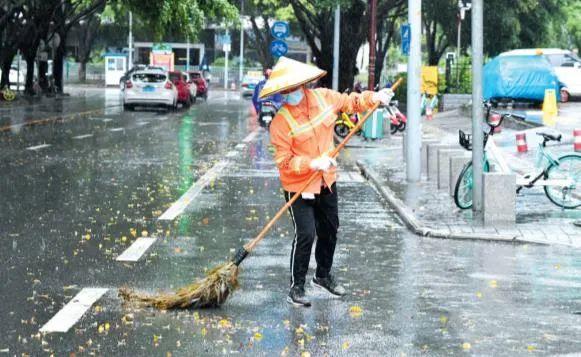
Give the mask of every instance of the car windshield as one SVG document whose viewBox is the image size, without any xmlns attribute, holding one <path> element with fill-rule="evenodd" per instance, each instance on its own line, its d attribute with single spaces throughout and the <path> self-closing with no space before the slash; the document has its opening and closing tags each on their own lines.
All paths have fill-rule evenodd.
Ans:
<svg viewBox="0 0 581 357">
<path fill-rule="evenodd" d="M 133 79 L 136 81 L 148 83 L 157 83 L 162 82 L 166 80 L 166 75 L 161 73 L 137 73 L 133 75 Z"/>
</svg>

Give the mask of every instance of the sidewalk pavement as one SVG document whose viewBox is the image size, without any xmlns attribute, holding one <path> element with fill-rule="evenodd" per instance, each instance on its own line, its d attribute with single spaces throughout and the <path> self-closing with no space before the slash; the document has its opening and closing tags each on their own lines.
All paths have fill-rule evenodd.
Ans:
<svg viewBox="0 0 581 357">
<path fill-rule="evenodd" d="M 481 218 L 474 215 L 472 210 L 461 210 L 456 207 L 448 189 L 439 190 L 435 180 L 429 181 L 424 175 L 419 183 L 408 183 L 406 179 L 405 164 L 403 157 L 403 137 L 399 134 L 389 138 L 368 142 L 356 136 L 348 147 L 347 158 L 355 161 L 363 173 L 386 201 L 395 208 L 401 218 L 412 231 L 419 235 L 442 238 L 486 240 L 512 242 L 524 242 L 542 244 L 554 244 L 581 247 L 581 228 L 573 224 L 581 218 L 581 210 L 563 210 L 551 203 L 545 195 L 542 186 L 524 190 L 516 197 L 516 225 L 484 225 Z M 447 112 L 436 116 L 433 121 L 423 121 L 423 137 L 431 139 L 437 138 L 443 143 L 462 149 L 458 144 L 458 129 L 470 131 L 470 119 L 459 112 Z M 523 172 L 534 166 L 534 151 L 523 155 L 517 155 L 514 145 L 508 138 L 514 138 L 515 129 L 505 129 L 503 134 L 498 136 L 497 144 L 509 155 L 508 161 L 514 171 Z M 553 149 L 557 155 L 564 151 L 571 151 L 573 144 L 564 144 Z"/>
</svg>

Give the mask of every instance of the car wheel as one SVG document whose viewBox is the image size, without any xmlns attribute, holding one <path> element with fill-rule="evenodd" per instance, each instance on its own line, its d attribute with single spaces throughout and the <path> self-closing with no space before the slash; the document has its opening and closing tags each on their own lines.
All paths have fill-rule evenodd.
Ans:
<svg viewBox="0 0 581 357">
<path fill-rule="evenodd" d="M 130 104 L 124 104 L 123 106 L 124 110 L 129 111 L 134 111 L 134 106 Z"/>
</svg>

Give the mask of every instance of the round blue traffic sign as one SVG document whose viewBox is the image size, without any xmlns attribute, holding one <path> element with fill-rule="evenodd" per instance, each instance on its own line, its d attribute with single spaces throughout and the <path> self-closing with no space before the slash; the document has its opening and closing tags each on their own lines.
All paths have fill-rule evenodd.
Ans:
<svg viewBox="0 0 581 357">
<path fill-rule="evenodd" d="M 285 55 L 288 51 L 288 46 L 285 41 L 279 40 L 275 40 L 271 42 L 270 49 L 271 54 L 275 57 L 280 57 Z"/>
<path fill-rule="evenodd" d="M 281 21 L 278 21 L 274 22 L 271 28 L 271 33 L 273 37 L 280 40 L 284 39 L 289 36 L 290 32 L 289 24 L 287 22 Z"/>
</svg>

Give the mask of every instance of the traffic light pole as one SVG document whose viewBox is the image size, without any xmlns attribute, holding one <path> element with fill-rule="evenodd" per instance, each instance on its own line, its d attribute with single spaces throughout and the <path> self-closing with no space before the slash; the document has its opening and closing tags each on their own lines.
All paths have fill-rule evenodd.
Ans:
<svg viewBox="0 0 581 357">
<path fill-rule="evenodd" d="M 483 205 L 483 141 L 484 137 L 482 128 L 483 112 L 482 100 L 483 96 L 482 82 L 483 60 L 483 0 L 473 0 L 472 5 L 472 103 L 472 136 L 473 140 L 472 147 L 473 187 L 473 210 L 481 213 Z"/>
</svg>

